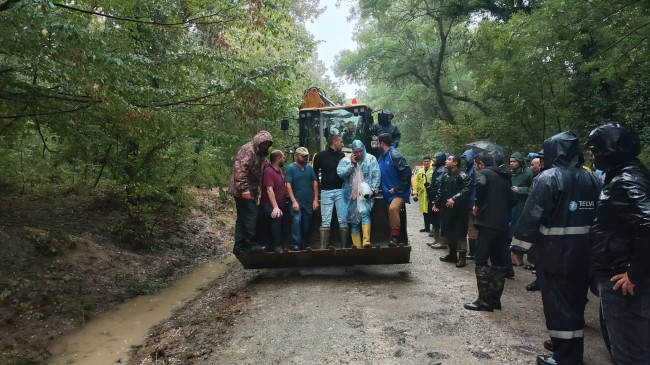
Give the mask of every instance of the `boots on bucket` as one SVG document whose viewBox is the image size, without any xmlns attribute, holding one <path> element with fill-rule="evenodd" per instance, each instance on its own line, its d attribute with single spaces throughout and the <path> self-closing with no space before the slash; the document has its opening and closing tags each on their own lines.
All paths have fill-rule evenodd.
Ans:
<svg viewBox="0 0 650 365">
<path fill-rule="evenodd" d="M 468 254 L 464 251 L 459 251 L 458 254 L 458 260 L 456 264 L 457 269 L 458 268 L 461 268 L 466 266 L 466 254 Z"/>
<path fill-rule="evenodd" d="M 489 266 L 475 266 L 475 272 L 477 283 L 478 295 L 478 299 L 472 303 L 468 303 L 464 304 L 464 308 L 475 311 L 487 311 L 491 312 L 495 309 L 489 304 L 490 280 L 493 274 L 492 268 Z"/>
<path fill-rule="evenodd" d="M 348 238 L 350 234 L 349 231 L 350 230 L 346 227 L 347 228 L 341 228 L 339 231 L 340 240 L 341 244 L 341 248 L 346 248 L 347 246 Z"/>
<path fill-rule="evenodd" d="M 326 249 L 329 244 L 330 238 L 330 229 L 328 228 L 321 228 L 320 233 L 320 249 Z"/>
<path fill-rule="evenodd" d="M 466 258 L 468 259 L 466 260 L 474 260 L 476 249 L 477 240 L 475 239 L 468 239 L 468 243 L 469 251 Z"/>
<path fill-rule="evenodd" d="M 361 249 L 361 233 L 359 232 L 355 232 L 357 233 L 352 233 L 351 236 L 353 248 Z"/>
<path fill-rule="evenodd" d="M 363 248 L 371 248 L 370 238 L 371 226 L 370 224 L 363 224 L 362 227 L 362 244 Z"/>
</svg>

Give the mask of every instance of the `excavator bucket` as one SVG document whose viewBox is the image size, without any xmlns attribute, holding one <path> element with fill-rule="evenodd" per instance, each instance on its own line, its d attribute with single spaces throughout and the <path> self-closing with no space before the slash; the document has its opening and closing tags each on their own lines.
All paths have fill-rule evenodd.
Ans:
<svg viewBox="0 0 650 365">
<path fill-rule="evenodd" d="M 300 109 L 309 108 L 317 108 L 334 106 L 334 103 L 327 98 L 323 90 L 317 87 L 312 87 L 304 91 L 302 99 L 302 104 L 300 105 Z"/>
<path fill-rule="evenodd" d="M 348 237 L 348 247 L 342 249 L 339 238 L 339 230 L 335 212 L 330 229 L 330 247 L 326 249 L 320 249 L 320 226 L 321 220 L 320 211 L 314 212 L 310 233 L 310 244 L 305 250 L 297 251 L 290 251 L 286 250 L 290 242 L 290 234 L 291 216 L 289 212 L 285 212 L 284 230 L 284 243 L 285 251 L 282 255 L 270 252 L 258 253 L 241 253 L 236 256 L 245 269 L 339 266 L 397 264 L 405 264 L 410 262 L 411 249 L 406 232 L 406 213 L 403 208 L 400 214 L 402 224 L 400 241 L 404 244 L 396 247 L 389 246 L 391 236 L 388 221 L 388 207 L 383 197 L 377 196 L 371 216 L 371 240 L 372 248 L 362 249 L 350 248 L 350 241 Z M 264 233 L 259 231 L 258 236 Z"/>
</svg>

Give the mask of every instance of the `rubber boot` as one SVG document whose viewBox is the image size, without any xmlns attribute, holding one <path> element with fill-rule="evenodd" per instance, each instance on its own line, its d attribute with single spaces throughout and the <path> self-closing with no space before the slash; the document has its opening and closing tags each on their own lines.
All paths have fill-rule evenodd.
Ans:
<svg viewBox="0 0 650 365">
<path fill-rule="evenodd" d="M 457 263 L 458 260 L 456 248 L 457 246 L 456 242 L 452 241 L 448 241 L 449 252 L 446 256 L 440 257 L 440 261 L 446 262 Z"/>
<path fill-rule="evenodd" d="M 468 260 L 474 260 L 476 249 L 477 240 L 475 239 L 468 239 L 468 244 L 469 250 L 468 254 L 466 258 Z"/>
<path fill-rule="evenodd" d="M 320 248 L 322 249 L 326 249 L 329 244 L 330 238 L 330 229 L 328 228 L 326 229 L 321 229 L 320 232 Z"/>
<path fill-rule="evenodd" d="M 442 237 L 440 231 L 438 231 L 440 230 L 436 231 L 435 241 L 433 245 L 431 245 L 431 248 L 438 249 L 446 249 L 448 248 L 448 244 L 444 241 L 446 241 L 446 239 Z"/>
<path fill-rule="evenodd" d="M 346 248 L 347 246 L 348 238 L 350 234 L 348 228 L 341 228 L 339 232 L 341 244 L 341 248 Z"/>
<path fill-rule="evenodd" d="M 458 268 L 461 268 L 466 266 L 466 252 L 464 251 L 459 251 L 458 254 L 458 260 L 456 264 L 457 269 Z"/>
<path fill-rule="evenodd" d="M 362 240 L 363 248 L 370 248 L 371 246 L 370 239 L 371 225 L 369 224 L 363 224 L 362 227 Z"/>
<path fill-rule="evenodd" d="M 357 232 L 358 233 L 353 233 L 351 234 L 352 244 L 354 248 L 360 249 L 361 247 L 361 233 Z"/>
<path fill-rule="evenodd" d="M 472 303 L 468 303 L 464 304 L 464 308 L 469 310 L 480 311 L 487 311 L 492 312 L 494 309 L 489 303 L 490 280 L 493 274 L 491 266 L 475 266 L 475 271 L 477 283 L 478 294 L 478 299 Z"/>
<path fill-rule="evenodd" d="M 489 305 L 495 309 L 501 310 L 502 306 L 500 300 L 504 289 L 505 281 L 505 267 L 495 266 L 491 268 L 493 269 L 493 274 L 490 279 L 490 290 L 488 294 L 488 301 Z"/>
</svg>

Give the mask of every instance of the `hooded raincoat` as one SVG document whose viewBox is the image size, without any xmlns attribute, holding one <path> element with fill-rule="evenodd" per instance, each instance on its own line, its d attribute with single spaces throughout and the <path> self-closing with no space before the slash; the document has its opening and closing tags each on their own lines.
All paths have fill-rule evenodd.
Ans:
<svg viewBox="0 0 650 365">
<path fill-rule="evenodd" d="M 515 238 L 532 243 L 537 251 L 537 272 L 540 283 L 547 328 L 553 344 L 554 352 L 553 357 L 558 364 L 583 364 L 584 340 L 584 311 L 589 283 L 589 269 L 590 257 L 589 230 L 595 216 L 595 204 L 601 185 L 594 175 L 582 168 L 583 158 L 577 136 L 571 132 L 563 132 L 544 141 L 544 151 L 545 165 L 550 167 L 540 174 L 526 202 L 515 233 Z"/>
<path fill-rule="evenodd" d="M 260 131 L 254 137 L 252 141 L 243 145 L 238 152 L 233 165 L 233 172 L 228 189 L 228 194 L 239 198 L 243 192 L 249 191 L 253 200 L 256 201 L 259 194 L 259 187 L 261 184 L 263 170 L 266 164 L 266 153 L 261 152 L 259 148 L 260 144 L 264 142 L 273 142 L 271 134 L 266 131 Z"/>
<path fill-rule="evenodd" d="M 371 190 L 373 195 L 377 193 L 381 180 L 381 176 L 378 164 L 376 158 L 372 155 L 367 153 L 364 144 L 358 140 L 352 141 L 352 151 L 363 148 L 363 158 L 355 163 L 352 163 L 350 157 L 346 157 L 341 160 L 338 165 L 337 170 L 338 175 L 344 180 L 342 190 L 344 205 L 346 207 L 348 220 L 351 226 L 351 232 L 356 233 L 360 232 L 360 224 L 370 224 L 370 216 L 372 209 L 374 200 L 371 195 L 367 198 L 360 194 L 362 183 L 367 183 Z"/>
</svg>

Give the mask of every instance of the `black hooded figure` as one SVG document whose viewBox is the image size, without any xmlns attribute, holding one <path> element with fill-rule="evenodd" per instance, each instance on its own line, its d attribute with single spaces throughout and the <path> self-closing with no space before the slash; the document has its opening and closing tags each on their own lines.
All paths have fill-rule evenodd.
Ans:
<svg viewBox="0 0 650 365">
<path fill-rule="evenodd" d="M 571 131 L 560 133 L 546 140 L 543 147 L 546 170 L 539 175 L 524 206 L 515 235 L 518 240 L 534 243 L 537 251 L 537 273 L 540 284 L 546 324 L 553 346 L 554 355 L 539 355 L 536 360 L 538 365 L 568 364 L 582 364 L 584 348 L 584 312 L 589 284 L 590 247 L 589 242 L 589 230 L 595 216 L 595 205 L 600 189 L 600 183 L 594 174 L 581 168 L 584 160 L 577 136 Z"/>
<path fill-rule="evenodd" d="M 596 220 L 591 228 L 590 237 L 593 259 L 593 268 L 597 282 L 602 311 L 607 327 L 613 359 L 619 365 L 650 365 L 650 180 L 650 171 L 636 158 L 640 152 L 640 138 L 634 130 L 621 124 L 611 123 L 595 128 L 589 136 L 588 145 L 593 154 L 596 167 L 605 172 L 604 187 L 598 199 Z"/>
<path fill-rule="evenodd" d="M 386 111 L 378 115 L 378 124 L 372 125 L 370 132 L 372 140 L 376 140 L 379 135 L 385 133 L 391 135 L 392 141 L 391 146 L 398 148 L 399 143 L 401 138 L 401 133 L 396 125 L 392 123 L 394 116 L 393 112 L 390 110 L 386 110 Z M 377 156 L 381 153 L 377 152 Z"/>
</svg>

